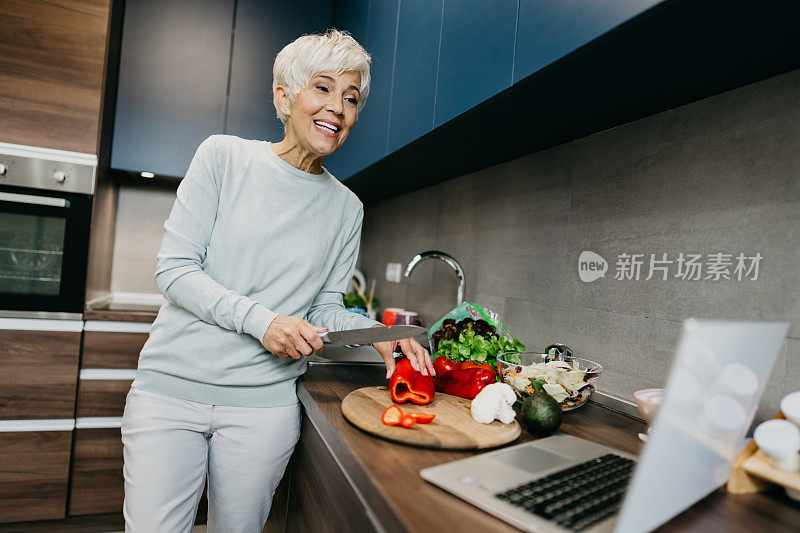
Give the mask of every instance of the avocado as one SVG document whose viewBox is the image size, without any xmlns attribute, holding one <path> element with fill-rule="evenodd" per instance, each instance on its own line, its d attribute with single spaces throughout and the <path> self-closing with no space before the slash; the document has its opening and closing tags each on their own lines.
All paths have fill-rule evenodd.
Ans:
<svg viewBox="0 0 800 533">
<path fill-rule="evenodd" d="M 558 429 L 562 420 L 562 409 L 559 404 L 554 398 L 544 391 L 539 380 L 532 380 L 533 392 L 523 401 L 521 409 L 521 417 L 525 425 L 530 432 L 539 436 L 548 436 Z"/>
</svg>

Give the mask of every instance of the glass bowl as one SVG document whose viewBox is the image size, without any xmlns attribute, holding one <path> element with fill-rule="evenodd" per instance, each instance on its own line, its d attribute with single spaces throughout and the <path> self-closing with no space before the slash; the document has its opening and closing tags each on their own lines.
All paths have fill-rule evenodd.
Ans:
<svg viewBox="0 0 800 533">
<path fill-rule="evenodd" d="M 555 393 L 560 391 L 557 386 L 561 385 L 564 392 L 569 395 L 560 402 L 563 411 L 575 409 L 587 402 L 596 387 L 596 381 L 602 371 L 602 367 L 598 363 L 582 358 L 572 358 L 567 361 L 555 361 L 547 363 L 548 368 L 541 367 L 537 368 L 532 365 L 543 364 L 552 359 L 551 355 L 534 352 L 505 352 L 497 355 L 499 369 L 503 382 L 510 384 L 521 401 L 531 393 L 530 380 L 536 377 L 545 377 L 546 388 L 556 389 L 547 392 L 559 399 Z M 582 380 L 588 384 L 577 387 Z M 568 364 L 569 368 L 559 368 Z M 576 363 L 578 370 L 573 368 Z"/>
</svg>

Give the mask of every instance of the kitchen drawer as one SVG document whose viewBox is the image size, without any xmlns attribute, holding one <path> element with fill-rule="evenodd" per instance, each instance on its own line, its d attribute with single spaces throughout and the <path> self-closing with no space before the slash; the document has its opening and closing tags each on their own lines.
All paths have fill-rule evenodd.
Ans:
<svg viewBox="0 0 800 533">
<path fill-rule="evenodd" d="M 81 368 L 90 369 L 136 369 L 141 350 L 148 338 L 148 334 L 151 324 L 146 323 L 87 321 L 84 327 L 83 350 L 81 364 Z"/>
<path fill-rule="evenodd" d="M 0 522 L 9 522 L 56 519 L 65 517 L 70 450 L 72 435 L 72 419 L 61 422 L 65 430 L 57 431 L 7 431 L 6 422 L 0 422 Z"/>
<path fill-rule="evenodd" d="M 135 370 L 81 370 L 78 391 L 76 416 L 80 418 L 87 417 L 122 417 L 124 408 L 126 396 L 133 381 Z"/>
<path fill-rule="evenodd" d="M 123 475 L 123 448 L 119 426 L 107 428 L 79 428 L 75 430 L 75 439 L 71 480 L 69 515 L 76 515 L 121 512 L 124 498 Z"/>
<path fill-rule="evenodd" d="M 73 418 L 78 371 L 81 331 L 53 331 L 0 329 L 0 420 L 27 419 L 60 419 Z"/>
</svg>

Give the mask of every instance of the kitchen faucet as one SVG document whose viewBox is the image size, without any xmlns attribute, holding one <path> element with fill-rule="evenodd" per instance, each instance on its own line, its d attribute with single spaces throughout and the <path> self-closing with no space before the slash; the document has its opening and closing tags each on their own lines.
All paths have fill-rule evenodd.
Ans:
<svg viewBox="0 0 800 533">
<path fill-rule="evenodd" d="M 440 259 L 454 269 L 459 281 L 457 296 L 457 305 L 463 303 L 465 296 L 465 285 L 466 285 L 464 272 L 457 260 L 448 254 L 440 251 L 425 251 L 415 256 L 408 264 L 404 272 L 404 277 L 408 278 L 416 266 L 421 262 L 430 259 Z"/>
</svg>

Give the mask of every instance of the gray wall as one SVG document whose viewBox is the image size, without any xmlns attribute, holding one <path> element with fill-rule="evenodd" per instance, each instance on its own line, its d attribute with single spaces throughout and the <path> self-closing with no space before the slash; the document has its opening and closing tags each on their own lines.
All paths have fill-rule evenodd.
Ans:
<svg viewBox="0 0 800 533">
<path fill-rule="evenodd" d="M 154 280 L 157 256 L 163 235 L 163 224 L 169 215 L 176 196 L 176 185 L 166 186 L 144 182 L 139 186 L 122 185 L 119 190 L 111 282 L 111 292 L 154 293 L 159 292 Z"/>
<path fill-rule="evenodd" d="M 604 364 L 599 390 L 630 400 L 635 390 L 664 385 L 681 321 L 686 317 L 788 320 L 792 325 L 763 399 L 760 417 L 771 416 L 783 394 L 800 388 L 800 98 L 800 70 L 783 75 L 402 196 L 366 206 L 360 265 L 368 276 L 378 278 L 376 293 L 382 305 L 418 310 L 430 325 L 455 304 L 457 281 L 451 269 L 440 262 L 426 262 L 399 285 L 384 281 L 386 262 L 407 262 L 418 252 L 435 248 L 453 254 L 465 267 L 468 298 L 503 314 L 511 331 L 534 350 L 556 341 L 570 344 L 578 354 Z M 687 281 L 672 278 L 646 280 L 647 262 L 640 281 L 614 280 L 616 258 L 620 253 L 668 254 L 673 261 L 680 252 L 710 254 L 719 252 L 763 255 L 758 280 Z M 578 257 L 582 250 L 593 250 L 610 262 L 607 276 L 589 284 L 578 278 Z"/>
</svg>

